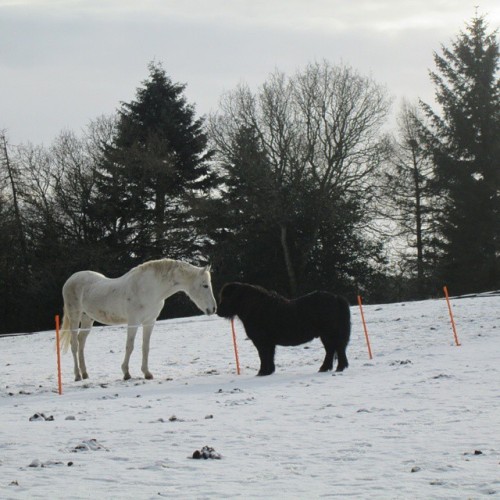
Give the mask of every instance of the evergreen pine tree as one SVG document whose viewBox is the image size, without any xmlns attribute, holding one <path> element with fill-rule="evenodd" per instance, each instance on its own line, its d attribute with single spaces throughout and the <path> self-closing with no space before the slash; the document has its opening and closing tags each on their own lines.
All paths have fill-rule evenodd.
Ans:
<svg viewBox="0 0 500 500">
<path fill-rule="evenodd" d="M 120 268 L 127 267 L 139 261 L 166 256 L 177 258 L 191 258 L 196 239 L 186 197 L 188 193 L 206 189 L 212 181 L 207 162 L 211 153 L 207 150 L 207 139 L 202 129 L 204 120 L 195 118 L 194 107 L 188 104 L 183 94 L 186 86 L 171 81 L 159 64 L 151 63 L 149 67 L 149 77 L 137 91 L 136 100 L 122 104 L 119 114 L 117 133 L 113 144 L 105 149 L 103 162 L 99 170 L 97 183 L 98 192 L 94 205 L 94 213 L 105 225 L 105 236 L 112 251 L 112 259 Z"/>
<path fill-rule="evenodd" d="M 491 289 L 500 285 L 499 261 L 500 217 L 499 203 L 500 181 L 500 82 L 498 78 L 499 48 L 496 31 L 488 34 L 485 19 L 476 15 L 453 43 L 451 50 L 443 46 L 441 55 L 435 54 L 436 72 L 431 72 L 431 77 L 436 89 L 436 99 L 442 110 L 441 115 L 433 111 L 429 105 L 422 103 L 422 107 L 430 122 L 430 127 L 423 127 L 423 143 L 433 160 L 435 171 L 435 188 L 443 207 L 438 217 L 441 251 L 440 278 L 448 284 L 455 293 Z"/>
<path fill-rule="evenodd" d="M 286 283 L 282 283 L 282 261 L 280 243 L 275 230 L 275 211 L 273 207 L 278 202 L 268 159 L 259 142 L 257 131 L 250 126 L 242 125 L 235 133 L 231 140 L 230 153 L 220 165 L 222 182 L 221 190 L 222 196 L 213 199 L 204 207 L 207 227 L 211 227 L 210 234 L 215 244 L 212 253 L 212 261 L 218 270 L 217 277 L 228 282 L 237 279 L 258 283 L 269 287 L 282 289 L 286 288 Z"/>
</svg>

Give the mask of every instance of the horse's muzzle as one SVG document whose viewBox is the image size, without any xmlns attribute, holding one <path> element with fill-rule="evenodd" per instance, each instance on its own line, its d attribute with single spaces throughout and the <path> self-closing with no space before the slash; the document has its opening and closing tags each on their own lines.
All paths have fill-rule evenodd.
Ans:
<svg viewBox="0 0 500 500">
<path fill-rule="evenodd" d="M 219 317 L 227 319 L 232 319 L 236 314 L 228 309 L 228 308 L 223 305 L 225 304 L 219 304 L 219 305 L 216 312 Z"/>
<path fill-rule="evenodd" d="M 206 311 L 205 311 L 207 315 L 211 315 L 216 313 L 216 308 L 215 306 L 211 308 L 207 308 Z"/>
</svg>

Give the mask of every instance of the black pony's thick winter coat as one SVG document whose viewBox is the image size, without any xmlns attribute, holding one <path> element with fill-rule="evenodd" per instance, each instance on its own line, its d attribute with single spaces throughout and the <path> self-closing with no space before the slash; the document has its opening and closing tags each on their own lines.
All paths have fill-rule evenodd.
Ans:
<svg viewBox="0 0 500 500">
<path fill-rule="evenodd" d="M 350 336 L 351 325 L 349 304 L 345 298 L 325 291 L 317 291 L 293 300 L 289 300 L 275 293 L 258 286 L 235 282 L 224 285 L 221 291 L 217 314 L 225 318 L 239 317 L 245 328 L 247 335 L 253 342 L 258 351 L 261 363 L 258 375 L 269 375 L 275 371 L 274 358 L 276 345 L 289 346 L 299 345 L 318 337 L 321 339 L 326 351 L 325 360 L 318 371 L 332 370 L 335 353 L 338 359 L 336 371 L 341 371 L 348 367 L 346 351 Z"/>
</svg>

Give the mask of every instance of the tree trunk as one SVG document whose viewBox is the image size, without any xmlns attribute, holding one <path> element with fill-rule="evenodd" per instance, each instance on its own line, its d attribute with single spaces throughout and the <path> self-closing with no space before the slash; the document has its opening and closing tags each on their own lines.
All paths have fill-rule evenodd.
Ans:
<svg viewBox="0 0 500 500">
<path fill-rule="evenodd" d="M 422 226 L 422 212 L 421 195 L 422 197 L 418 165 L 414 143 L 412 146 L 413 172 L 415 193 L 415 217 L 416 223 L 417 257 L 417 273 L 418 293 L 422 295 L 423 291 L 424 268 L 423 265 L 423 249 Z"/>
<path fill-rule="evenodd" d="M 281 239 L 281 243 L 286 267 L 290 290 L 293 297 L 296 297 L 298 289 L 297 284 L 297 280 L 295 272 L 291 258 L 290 252 L 287 240 L 287 228 L 285 224 L 280 224 Z"/>
<path fill-rule="evenodd" d="M 2 147 L 7 174 L 11 187 L 15 221 L 18 234 L 19 242 L 22 254 L 22 260 L 28 269 L 28 256 L 26 239 L 25 237 L 19 204 L 17 194 L 17 188 L 14 174 L 7 147 L 7 141 L 5 135 L 2 134 L 0 137 L 2 141 Z"/>
</svg>

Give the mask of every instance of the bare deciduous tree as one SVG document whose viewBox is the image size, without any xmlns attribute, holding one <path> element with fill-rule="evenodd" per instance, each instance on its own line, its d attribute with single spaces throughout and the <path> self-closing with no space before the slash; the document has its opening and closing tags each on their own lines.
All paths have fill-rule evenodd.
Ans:
<svg viewBox="0 0 500 500">
<path fill-rule="evenodd" d="M 27 244 L 21 208 L 20 191 L 20 184 L 21 180 L 18 165 L 12 160 L 9 146 L 5 131 L 0 131 L 0 152 L 1 156 L 0 166 L 2 169 L 1 176 L 6 180 L 12 203 L 14 215 L 14 223 L 18 237 L 22 260 L 28 269 L 28 255 Z"/>
<path fill-rule="evenodd" d="M 270 221 L 279 231 L 284 260 L 292 293 L 296 294 L 298 281 L 317 243 L 324 216 L 338 200 L 363 196 L 368 204 L 370 193 L 368 180 L 380 163 L 386 148 L 380 138 L 380 129 L 386 118 L 390 103 L 384 88 L 345 65 L 334 66 L 325 61 L 310 65 L 290 78 L 279 72 L 273 73 L 255 94 L 244 84 L 222 97 L 219 112 L 211 116 L 208 123 L 210 136 L 217 151 L 220 164 L 228 165 L 233 154 L 234 137 L 245 127 L 256 131 L 269 163 L 268 175 L 263 181 L 268 190 L 268 212 Z M 299 249 L 295 246 L 295 259 L 292 258 L 290 231 L 298 205 L 297 199 L 308 197 L 311 223 Z"/>
<path fill-rule="evenodd" d="M 424 289 L 425 269 L 429 254 L 433 252 L 432 241 L 435 231 L 432 226 L 433 222 L 432 212 L 436 209 L 440 200 L 433 196 L 430 184 L 433 168 L 432 163 L 425 153 L 420 141 L 420 125 L 422 118 L 419 113 L 417 106 L 403 102 L 397 121 L 398 127 L 398 137 L 394 140 L 392 152 L 388 170 L 383 178 L 384 202 L 382 206 L 385 210 L 384 215 L 396 223 L 397 227 L 393 235 L 401 237 L 404 242 L 404 251 L 402 257 L 408 277 L 416 277 L 417 285 L 416 293 L 421 295 Z"/>
<path fill-rule="evenodd" d="M 116 124 L 116 116 L 110 116 L 102 116 L 90 123 L 82 137 L 78 137 L 71 131 L 62 132 L 55 140 L 50 150 L 52 182 L 57 210 L 67 237 L 72 238 L 75 242 L 84 241 L 89 237 L 89 230 L 92 223 L 89 219 L 89 207 L 94 195 L 96 169 L 102 157 L 102 152 L 105 146 L 111 144 Z"/>
</svg>

